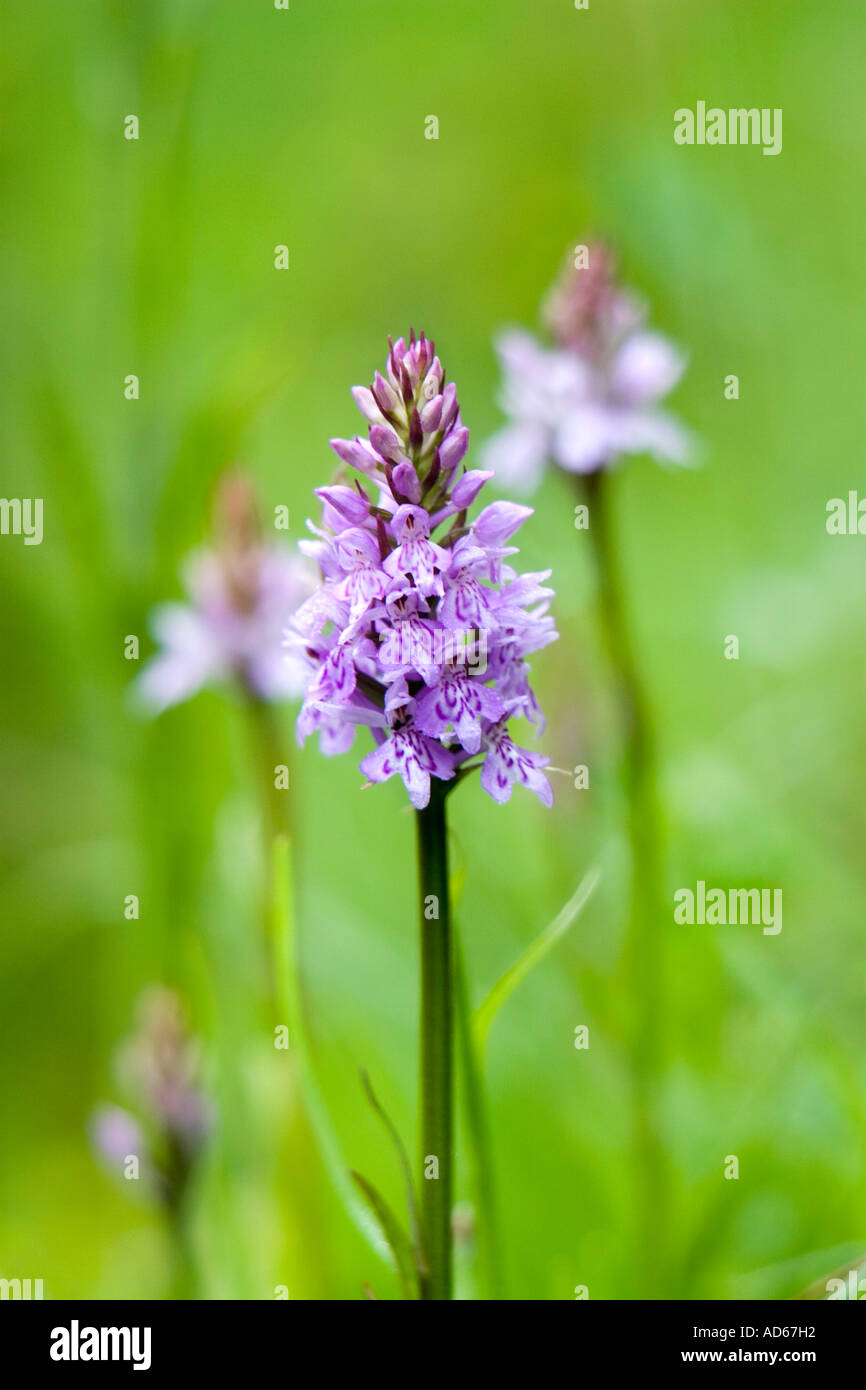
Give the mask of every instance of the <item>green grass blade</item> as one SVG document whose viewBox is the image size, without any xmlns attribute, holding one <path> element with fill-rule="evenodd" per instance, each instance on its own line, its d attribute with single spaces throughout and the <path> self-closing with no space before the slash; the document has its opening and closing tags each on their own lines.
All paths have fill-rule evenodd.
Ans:
<svg viewBox="0 0 866 1390">
<path fill-rule="evenodd" d="M 378 1256 L 390 1264 L 389 1246 L 382 1238 L 379 1222 L 372 1219 L 366 1205 L 358 1199 L 350 1178 L 349 1172 L 314 1073 L 310 1044 L 307 1036 L 300 990 L 293 905 L 294 901 L 291 846 L 287 836 L 279 834 L 273 841 L 273 868 L 271 902 L 272 916 L 272 936 L 276 965 L 278 998 L 289 1030 L 290 1043 L 300 1071 L 302 1095 L 323 1162 L 335 1189 L 351 1220 Z"/>
<path fill-rule="evenodd" d="M 367 1071 L 361 1068 L 361 1079 L 364 1090 L 371 1107 L 382 1123 L 395 1149 L 404 1181 L 413 1247 L 413 1259 L 420 1280 L 424 1280 L 428 1272 L 424 1244 L 415 1191 L 406 1149 L 396 1127 L 374 1092 Z"/>
<path fill-rule="evenodd" d="M 535 966 L 545 958 L 580 914 L 594 891 L 600 876 L 598 869 L 592 866 L 587 872 L 575 892 L 556 917 L 534 940 L 511 967 L 501 976 L 482 1003 L 474 1012 L 472 1026 L 478 1060 L 483 1060 L 490 1026 L 505 1002 Z"/>
<path fill-rule="evenodd" d="M 410 1239 L 387 1203 L 375 1187 L 359 1173 L 353 1170 L 350 1176 L 364 1196 L 373 1214 L 381 1227 L 386 1242 L 393 1255 L 405 1299 L 414 1300 L 417 1296 L 415 1281 L 414 1257 Z"/>
</svg>

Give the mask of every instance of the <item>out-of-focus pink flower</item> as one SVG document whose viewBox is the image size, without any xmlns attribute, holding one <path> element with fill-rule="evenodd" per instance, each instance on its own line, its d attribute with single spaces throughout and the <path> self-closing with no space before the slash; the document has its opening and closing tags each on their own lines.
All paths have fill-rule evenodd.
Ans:
<svg viewBox="0 0 866 1390">
<path fill-rule="evenodd" d="M 214 1112 L 201 1084 L 199 1047 L 189 1031 L 181 1000 L 171 989 L 153 985 L 140 998 L 135 1031 L 120 1050 L 117 1061 L 120 1080 L 135 1113 L 111 1104 L 99 1106 L 90 1118 L 89 1135 L 94 1152 L 115 1173 L 123 1173 L 128 1158 L 137 1157 L 144 1188 L 157 1196 L 169 1208 L 176 1208 L 183 1199 L 196 1162 L 214 1125 Z"/>
<path fill-rule="evenodd" d="M 137 1030 L 120 1052 L 119 1067 L 123 1080 L 139 1099 L 141 1106 L 153 1124 L 172 1137 L 184 1149 L 193 1152 L 198 1149 L 210 1130 L 213 1120 L 211 1109 L 200 1086 L 200 1052 L 197 1042 L 190 1036 L 182 1004 L 173 990 L 153 985 L 139 1000 Z"/>
<path fill-rule="evenodd" d="M 613 466 L 622 454 L 648 453 L 661 462 L 685 464 L 691 455 L 691 440 L 681 425 L 659 407 L 662 399 L 675 386 L 684 371 L 685 358 L 669 340 L 645 326 L 646 311 L 615 279 L 610 255 L 603 246 L 589 249 L 589 265 L 578 270 L 570 263 L 545 303 L 544 319 L 556 345 L 545 346 L 526 330 L 514 329 L 501 333 L 496 344 L 503 370 L 502 406 L 511 422 L 490 439 L 483 450 L 484 466 L 496 472 L 500 482 L 531 492 L 549 462 L 577 475 Z"/>
<path fill-rule="evenodd" d="M 311 592 L 316 580 L 314 568 L 295 552 L 261 542 L 251 491 L 243 479 L 232 477 L 224 481 L 217 500 L 217 545 L 190 556 L 183 570 L 188 602 L 163 604 L 154 611 L 151 628 L 161 648 L 136 681 L 137 695 L 143 704 L 157 713 L 196 694 L 206 684 L 235 679 L 250 693 L 269 702 L 302 694 L 304 681 L 302 665 L 285 652 L 281 636 L 290 617 Z"/>
<path fill-rule="evenodd" d="M 112 1170 L 119 1170 L 129 1157 L 135 1156 L 143 1164 L 149 1153 L 147 1140 L 139 1123 L 128 1111 L 116 1106 L 102 1105 L 93 1113 L 89 1128 L 89 1135 L 93 1148 Z"/>
</svg>

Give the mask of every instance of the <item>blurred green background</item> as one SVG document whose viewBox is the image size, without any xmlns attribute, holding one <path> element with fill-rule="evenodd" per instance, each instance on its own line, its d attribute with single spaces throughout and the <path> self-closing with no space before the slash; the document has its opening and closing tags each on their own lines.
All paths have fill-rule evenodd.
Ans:
<svg viewBox="0 0 866 1390">
<path fill-rule="evenodd" d="M 202 1297 L 359 1298 L 363 1279 L 391 1298 L 397 1282 L 351 1226 L 320 1163 L 306 1123 L 291 1055 L 275 1052 L 259 991 L 257 930 L 262 888 L 248 738 L 238 701 L 215 690 L 151 723 L 130 710 L 124 636 L 145 633 L 152 604 L 179 595 L 177 564 L 205 536 L 214 478 L 230 463 L 250 469 L 266 508 L 288 504 L 296 536 L 334 462 L 326 440 L 360 428 L 348 390 L 383 364 L 385 336 L 423 327 L 436 341 L 477 446 L 499 423 L 491 333 L 508 321 L 529 324 L 567 246 L 603 233 L 620 248 L 624 273 L 691 359 L 674 407 L 705 442 L 701 470 L 672 475 L 640 459 L 615 480 L 618 529 L 636 639 L 658 723 L 669 891 L 696 883 L 784 888 L 784 931 L 660 925 L 668 979 L 664 1125 L 674 1193 L 670 1259 L 658 1282 L 694 1298 L 788 1295 L 866 1244 L 866 1028 L 864 1024 L 865 539 L 826 535 L 825 503 L 862 483 L 866 93 L 861 73 L 866 21 L 860 1 L 594 0 L 584 13 L 567 0 L 408 5 L 391 0 L 295 0 L 281 13 L 267 0 L 122 0 L 47 6 L 6 0 L 2 50 L 4 496 L 44 497 L 44 544 L 2 537 L 2 1202 L 0 1275 L 43 1277 L 48 1297 L 164 1297 L 168 1254 L 160 1212 L 96 1164 L 85 1131 L 94 1104 L 121 1100 L 111 1063 L 143 985 L 162 979 L 181 989 L 202 1042 L 221 1122 L 195 1192 L 194 1235 Z M 471 782 L 452 801 L 455 839 L 468 871 L 459 922 L 475 1001 L 552 917 L 593 862 L 603 863 L 603 884 L 571 932 L 506 1005 L 490 1036 L 488 1083 L 503 1231 L 502 1273 L 509 1298 L 616 1298 L 631 1288 L 628 1074 L 623 1041 L 634 1003 L 619 986 L 627 883 L 616 725 L 598 639 L 588 538 L 573 529 L 570 489 L 550 476 L 520 540 L 526 567 L 553 566 L 561 642 L 534 660 L 553 763 L 591 766 L 588 792 L 560 775 L 553 813 L 520 792 L 499 809 Z M 396 784 L 360 794 L 356 757 L 324 760 L 312 740 L 293 764 L 303 982 L 319 1080 L 346 1156 L 400 1205 L 400 1177 L 356 1075 L 363 1063 L 408 1140 L 415 1134 L 417 968 L 412 819 Z M 697 102 L 784 108 L 784 149 L 676 147 L 672 112 Z M 474 1291 L 471 1248 L 460 1254 L 462 1292 Z M 126 894 L 141 896 L 140 921 L 123 919 Z M 141 400 L 123 398 L 126 374 L 140 375 Z M 724 376 L 739 374 L 740 400 L 724 400 Z M 725 635 L 739 635 L 740 661 L 723 659 Z M 140 116 L 140 140 L 122 138 L 127 114 Z M 590 1025 L 590 1051 L 573 1048 L 578 1023 Z M 740 1180 L 723 1180 L 727 1154 L 740 1157 Z M 273 269 L 278 243 L 290 246 L 290 270 Z M 440 119 L 439 141 L 423 138 L 427 114 Z"/>
</svg>

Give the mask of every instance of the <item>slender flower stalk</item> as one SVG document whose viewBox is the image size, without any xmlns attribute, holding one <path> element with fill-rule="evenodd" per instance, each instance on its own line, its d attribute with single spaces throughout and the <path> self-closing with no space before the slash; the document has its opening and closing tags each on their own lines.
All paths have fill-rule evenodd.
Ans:
<svg viewBox="0 0 866 1390">
<path fill-rule="evenodd" d="M 427 1165 L 434 1159 L 438 1169 L 438 1180 L 425 1180 L 423 1189 L 422 1212 L 430 1269 L 429 1298 L 450 1299 L 452 1295 L 452 1238 L 451 1219 L 453 1184 L 453 1051 L 454 973 L 448 873 L 446 806 L 447 788 L 438 784 L 427 807 L 416 812 L 420 909 L 421 997 L 420 1003 L 421 1033 L 420 1084 L 421 1108 L 421 1171 L 426 1173 Z M 431 903 L 439 909 L 431 915 Z"/>
<path fill-rule="evenodd" d="M 665 337 L 646 328 L 644 307 L 617 282 L 613 256 L 606 246 L 581 248 L 587 259 L 568 264 L 544 304 L 544 321 L 554 345 L 544 346 L 523 330 L 502 334 L 498 345 L 504 371 L 503 405 L 511 420 L 485 447 L 484 461 L 519 488 L 532 489 L 549 463 L 573 477 L 579 500 L 586 503 L 597 578 L 600 626 L 615 686 L 624 740 L 624 771 L 632 876 L 623 972 L 634 1009 L 629 1049 L 633 1097 L 635 1224 L 639 1293 L 667 1277 L 667 1174 L 659 1128 L 659 1093 L 663 1054 L 664 990 L 660 929 L 661 889 L 659 810 L 656 787 L 652 721 L 631 642 L 613 532 L 609 474 L 626 454 L 649 453 L 661 462 L 684 464 L 693 450 L 688 434 L 659 404 L 684 372 L 685 358 Z"/>
<path fill-rule="evenodd" d="M 549 759 L 515 744 L 509 722 L 520 715 L 542 728 L 527 657 L 557 638 L 548 609 L 547 571 L 519 575 L 508 562 L 518 551 L 509 543 L 532 509 L 497 501 L 469 520 L 469 509 L 493 474 L 461 467 L 469 444 L 453 383 L 448 383 L 432 342 L 413 334 L 390 345 L 385 374 L 352 392 L 368 427 L 367 438 L 330 441 L 344 468 L 333 485 L 316 490 L 324 508 L 321 527 L 308 522 L 314 538 L 301 548 L 318 563 L 323 581 L 290 623 L 287 644 L 308 663 L 308 685 L 297 725 L 299 741 L 317 731 L 323 754 L 348 752 L 361 725 L 370 729 L 375 746 L 359 763 L 370 784 L 401 777 L 417 815 L 421 937 L 421 1205 L 426 1262 L 416 1273 L 422 1298 L 449 1299 L 452 1287 L 453 1099 L 454 966 L 450 919 L 445 801 L 448 790 L 477 769 L 482 787 L 497 803 L 506 802 L 519 782 L 550 806 L 554 794 L 543 771 Z"/>
<path fill-rule="evenodd" d="M 664 987 L 659 918 L 662 900 L 659 819 L 656 785 L 654 739 L 651 717 L 633 652 L 626 618 L 609 507 L 609 478 L 600 470 L 584 480 L 598 580 L 601 630 L 616 687 L 625 747 L 623 762 L 632 868 L 629 920 L 623 970 L 634 1011 L 629 1047 L 633 1096 L 637 1269 L 644 1296 L 648 1287 L 660 1288 L 660 1279 L 666 1278 L 667 1222 L 667 1173 L 659 1127 L 659 1079 L 663 1057 Z"/>
<path fill-rule="evenodd" d="M 276 836 L 286 836 L 290 841 L 293 837 L 293 819 L 291 809 L 291 798 L 278 783 L 277 769 L 286 768 L 288 773 L 288 764 L 276 709 L 272 704 L 247 691 L 246 700 L 252 744 L 252 759 L 261 793 L 262 823 L 264 827 L 267 852 L 269 856 Z"/>
</svg>

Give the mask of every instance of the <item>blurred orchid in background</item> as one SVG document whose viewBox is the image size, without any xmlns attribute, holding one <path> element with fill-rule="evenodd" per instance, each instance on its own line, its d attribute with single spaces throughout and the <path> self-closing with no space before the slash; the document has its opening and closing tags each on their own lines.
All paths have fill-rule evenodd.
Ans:
<svg viewBox="0 0 866 1390">
<path fill-rule="evenodd" d="M 667 1168 L 658 1115 L 658 1096 L 666 1002 L 660 958 L 659 923 L 663 902 L 653 722 L 632 642 L 617 553 L 610 475 L 623 455 L 647 453 L 663 463 L 686 464 L 695 448 L 687 431 L 659 405 L 681 378 L 686 359 L 668 339 L 646 327 L 646 308 L 618 282 L 614 256 L 604 244 L 578 245 L 543 304 L 543 319 L 554 345 L 547 348 L 524 330 L 509 330 L 497 341 L 504 372 L 502 404 L 511 422 L 487 442 L 482 459 L 505 482 L 528 491 L 537 485 L 549 463 L 571 475 L 579 503 L 575 511 L 575 528 L 586 530 L 595 563 L 600 626 L 620 713 L 623 742 L 622 773 L 631 856 L 631 888 L 622 987 L 635 1000 L 635 1025 L 629 1045 L 633 1084 L 633 1169 L 636 1197 L 635 1247 L 646 1253 L 643 1280 L 648 1280 L 668 1237 Z"/>
<path fill-rule="evenodd" d="M 171 1213 L 177 1210 L 183 1201 L 192 1171 L 213 1126 L 214 1116 L 201 1084 L 200 1050 L 190 1033 L 181 1001 L 172 990 L 155 985 L 144 992 L 138 1004 L 136 1030 L 118 1052 L 117 1076 L 134 1109 L 106 1106 L 99 1107 L 90 1121 L 92 1147 L 113 1173 L 123 1173 L 130 1159 L 138 1159 L 138 1176 Z"/>
<path fill-rule="evenodd" d="M 289 549 L 263 540 L 252 487 L 243 476 L 234 473 L 222 479 L 215 498 L 215 546 L 190 555 L 183 569 L 189 602 L 163 604 L 155 610 L 151 626 L 161 648 L 134 684 L 140 703 L 158 713 L 193 696 L 207 684 L 235 680 L 253 698 L 272 702 L 302 694 L 304 669 L 283 650 L 282 633 L 290 616 L 314 586 L 313 568 Z"/>
<path fill-rule="evenodd" d="M 613 466 L 622 454 L 649 453 L 660 462 L 686 464 L 693 452 L 688 433 L 659 404 L 674 387 L 685 369 L 685 358 L 668 339 L 646 327 L 646 309 L 616 281 L 614 258 L 605 245 L 578 247 L 544 304 L 543 319 L 555 346 L 547 347 L 524 329 L 508 329 L 499 336 L 496 344 L 503 371 L 502 408 L 511 421 L 487 442 L 481 454 L 485 467 L 495 472 L 500 482 L 527 493 L 535 488 L 549 462 L 578 476 Z"/>
</svg>

